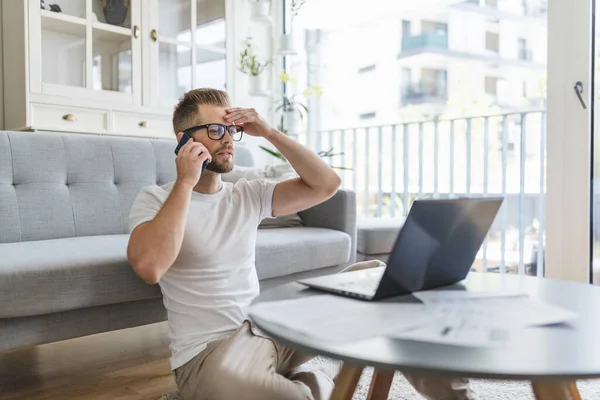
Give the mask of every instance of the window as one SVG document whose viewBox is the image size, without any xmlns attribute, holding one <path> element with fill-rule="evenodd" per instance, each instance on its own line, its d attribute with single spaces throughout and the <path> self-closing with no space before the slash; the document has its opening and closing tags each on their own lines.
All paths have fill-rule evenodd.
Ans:
<svg viewBox="0 0 600 400">
<path fill-rule="evenodd" d="M 356 154 L 356 168 L 352 171 L 339 171 L 346 188 L 356 189 L 359 215 L 377 216 L 406 215 L 402 200 L 379 205 L 375 194 L 381 189 L 385 194 L 394 183 L 397 193 L 435 193 L 436 188 L 440 197 L 464 193 L 497 193 L 507 197 L 505 207 L 508 219 L 490 230 L 488 253 L 480 252 L 477 271 L 494 270 L 524 273 L 531 258 L 530 243 L 541 243 L 543 237 L 545 159 L 543 113 L 533 113 L 531 109 L 544 106 L 545 86 L 548 20 L 544 15 L 537 20 L 520 17 L 521 0 L 472 0 L 470 5 L 464 4 L 467 0 L 426 2 L 403 2 L 395 0 L 382 2 L 394 6 L 395 22 L 386 10 L 374 16 L 372 2 L 336 2 L 347 6 L 345 10 L 354 12 L 352 18 L 340 18 L 338 7 L 320 7 L 321 2 L 306 2 L 294 24 L 305 38 L 295 62 L 301 58 L 299 79 L 326 85 L 325 93 L 307 116 L 311 121 L 311 133 L 300 138 L 314 150 L 331 149 L 345 156 L 331 159 L 332 165 L 350 165 Z M 524 112 L 527 125 L 527 144 L 536 145 L 537 156 L 520 159 L 518 134 L 509 137 L 509 120 L 520 119 Z M 395 146 L 388 138 L 393 137 L 393 125 L 423 120 L 423 152 L 419 153 L 418 124 L 406 124 L 407 136 L 402 135 L 404 127 L 397 125 Z M 536 65 L 518 60 L 519 38 L 525 38 L 528 50 L 536 53 Z M 382 125 L 383 142 L 372 140 L 362 128 Z M 410 137 L 406 151 L 411 155 L 406 164 L 407 179 L 391 172 L 403 170 L 404 137 Z M 377 169 L 366 162 L 381 153 L 378 165 L 382 165 L 382 179 L 378 180 Z M 531 206 L 519 208 L 515 205 L 524 194 L 533 200 Z M 442 120 L 455 119 L 454 134 L 449 123 L 438 123 L 435 136 L 435 116 Z M 376 71 L 359 76 L 358 71 L 370 64 L 376 64 Z M 360 55 L 378 54 L 379 58 L 347 57 L 349 49 Z M 391 20 L 393 40 L 381 40 Z M 503 143 L 510 156 L 490 150 Z M 490 133 L 499 130 L 504 141 L 495 141 Z M 523 163 L 526 174 L 522 186 L 518 172 Z M 455 51 L 428 51 L 431 47 L 445 49 L 454 47 Z M 528 99 L 523 97 L 523 81 L 527 81 Z M 535 8 L 541 0 L 530 0 L 529 9 Z M 502 235 L 506 238 L 517 237 L 516 243 L 507 239 L 502 247 Z M 472 134 L 466 135 L 469 116 Z M 451 46 L 446 46 L 448 35 L 453 36 Z M 487 136 L 485 115 L 508 115 L 487 118 Z M 352 128 L 360 128 L 354 141 Z M 465 162 L 465 155 L 470 151 L 470 162 Z M 559 37 L 562 31 L 558 29 L 553 33 Z M 378 128 L 369 131 L 377 136 Z M 565 22 L 558 18 L 550 23 Z M 540 208 L 533 204 L 539 198 Z M 376 50 L 372 44 L 380 40 Z M 521 247 L 520 238 L 526 239 Z"/>
<path fill-rule="evenodd" d="M 359 118 L 362 120 L 372 119 L 376 117 L 376 113 L 374 112 L 368 112 L 370 113 L 366 113 L 360 114 Z"/>
<path fill-rule="evenodd" d="M 522 94 L 524 98 L 527 98 L 527 81 L 523 81 L 522 86 Z"/>
<path fill-rule="evenodd" d="M 491 95 L 496 96 L 498 93 L 498 84 L 499 78 L 495 77 L 486 76 L 485 79 L 485 93 Z"/>
<path fill-rule="evenodd" d="M 411 84 L 412 82 L 412 70 L 409 68 L 403 67 L 402 69 L 401 82 L 403 86 L 407 86 Z"/>
<path fill-rule="evenodd" d="M 423 20 L 421 23 L 421 29 L 423 33 L 429 32 L 434 33 L 441 35 L 446 35 L 448 30 L 448 25 L 445 23 L 437 22 L 433 21 Z"/>
<path fill-rule="evenodd" d="M 421 72 L 421 77 L 420 90 L 421 92 L 430 96 L 441 97 L 446 97 L 447 77 L 447 71 L 443 70 L 423 68 Z"/>
<path fill-rule="evenodd" d="M 371 64 L 373 65 L 364 66 L 366 67 L 359 68 L 358 73 L 360 74 L 368 72 L 375 70 L 376 66 L 375 64 Z"/>
<path fill-rule="evenodd" d="M 486 0 L 485 2 L 486 6 L 496 8 L 498 8 L 498 0 Z"/>
<path fill-rule="evenodd" d="M 496 52 L 494 53 L 499 53 L 499 34 L 497 33 L 490 32 L 486 32 L 486 50 Z"/>
<path fill-rule="evenodd" d="M 528 50 L 527 40 L 523 38 L 518 38 L 518 58 L 521 60 L 531 60 L 531 53 L 529 49 Z"/>
<path fill-rule="evenodd" d="M 402 36 L 405 37 L 411 36 L 411 22 L 407 20 L 403 20 L 402 23 Z"/>
</svg>

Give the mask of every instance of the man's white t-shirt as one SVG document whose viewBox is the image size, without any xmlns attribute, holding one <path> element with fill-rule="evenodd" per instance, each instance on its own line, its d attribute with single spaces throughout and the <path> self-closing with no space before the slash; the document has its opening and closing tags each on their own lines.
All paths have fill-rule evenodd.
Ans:
<svg viewBox="0 0 600 400">
<path fill-rule="evenodd" d="M 250 303 L 259 293 L 259 284 L 255 266 L 255 251 L 257 228 L 262 219 L 272 217 L 272 198 L 276 182 L 265 180 L 240 180 L 235 183 L 224 182 L 220 191 L 214 194 L 192 193 L 182 246 L 178 257 L 159 282 L 168 316 L 168 322 L 172 356 L 170 361 L 173 370 L 183 365 L 200 353 L 209 341 L 229 334 L 236 330 L 247 317 L 247 309 Z M 144 187 L 133 203 L 129 218 L 131 231 L 141 223 L 152 220 L 159 211 L 169 195 L 174 182 L 161 186 Z"/>
</svg>

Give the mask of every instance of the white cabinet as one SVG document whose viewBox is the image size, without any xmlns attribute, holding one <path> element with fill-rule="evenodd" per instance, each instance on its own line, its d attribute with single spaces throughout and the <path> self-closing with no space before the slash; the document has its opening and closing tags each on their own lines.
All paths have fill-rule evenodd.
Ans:
<svg viewBox="0 0 600 400">
<path fill-rule="evenodd" d="M 43 10 L 40 0 L 1 0 L 3 58 L 4 114 L 4 128 L 11 130 L 41 130 L 151 137 L 174 138 L 171 123 L 173 107 L 184 92 L 196 87 L 210 87 L 226 89 L 227 69 L 230 62 L 225 45 L 227 28 L 226 9 L 231 9 L 231 0 L 45 0 Z M 50 4 L 60 6 L 60 10 L 50 10 Z"/>
<path fill-rule="evenodd" d="M 31 103 L 30 114 L 31 124 L 41 130 L 52 130 L 57 129 L 70 132 L 101 133 L 109 133 L 109 111 L 90 108 L 83 108 L 71 106 L 61 106 Z"/>
</svg>

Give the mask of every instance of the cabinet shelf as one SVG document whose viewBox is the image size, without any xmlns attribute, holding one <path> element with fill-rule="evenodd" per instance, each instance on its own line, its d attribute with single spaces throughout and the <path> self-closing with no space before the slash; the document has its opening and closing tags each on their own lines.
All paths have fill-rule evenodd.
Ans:
<svg viewBox="0 0 600 400">
<path fill-rule="evenodd" d="M 86 24 L 86 20 L 83 18 L 76 17 L 60 13 L 53 12 L 45 10 L 41 10 L 41 26 L 43 30 L 63 33 L 67 34 L 85 36 Z"/>
<path fill-rule="evenodd" d="M 58 13 L 45 10 L 41 10 L 41 24 L 43 30 L 75 35 L 85 36 L 85 32 L 87 23 L 86 19 L 69 15 L 62 13 Z M 132 35 L 132 29 L 113 25 L 101 22 L 95 21 L 92 23 L 94 39 L 97 40 L 113 42 L 122 42 Z"/>
<path fill-rule="evenodd" d="M 94 40 L 98 39 L 103 41 L 118 42 L 122 42 L 127 39 L 131 37 L 132 33 L 131 29 L 99 22 L 93 22 L 92 26 L 93 28 L 93 32 Z"/>
</svg>

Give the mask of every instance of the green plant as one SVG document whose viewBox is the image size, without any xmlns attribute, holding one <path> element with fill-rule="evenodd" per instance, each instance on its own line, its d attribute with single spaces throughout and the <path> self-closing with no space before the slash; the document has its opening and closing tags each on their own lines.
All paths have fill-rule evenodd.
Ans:
<svg viewBox="0 0 600 400">
<path fill-rule="evenodd" d="M 245 74 L 249 74 L 253 76 L 257 76 L 261 74 L 264 70 L 271 62 L 271 60 L 263 63 L 258 58 L 256 54 L 253 54 L 252 47 L 248 39 L 246 42 L 246 48 L 240 53 L 239 70 Z"/>
<path fill-rule="evenodd" d="M 304 115 L 310 112 L 304 103 L 301 100 L 300 96 L 307 99 L 315 95 L 322 96 L 323 90 L 319 85 L 315 85 L 307 88 L 301 93 L 297 93 L 290 96 L 285 93 L 282 94 L 280 100 L 275 102 L 276 107 L 274 112 L 290 112 L 297 111 L 303 120 Z M 279 77 L 282 83 L 286 85 L 289 83 L 295 83 L 295 79 L 285 70 L 280 72 Z M 283 126 L 283 119 L 282 124 Z"/>
<path fill-rule="evenodd" d="M 277 105 L 274 112 L 284 111 L 282 112 L 290 112 L 297 111 L 302 119 L 304 117 L 304 113 L 308 114 L 308 109 L 301 101 L 297 100 L 298 94 L 292 96 L 288 96 L 284 94 L 279 102 L 276 103 Z"/>
</svg>

